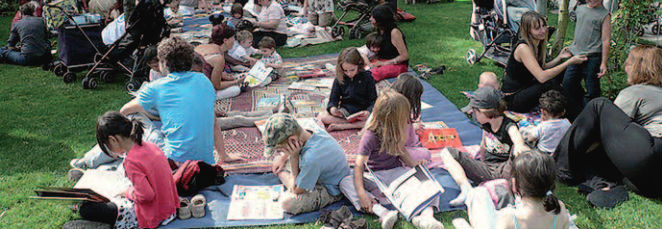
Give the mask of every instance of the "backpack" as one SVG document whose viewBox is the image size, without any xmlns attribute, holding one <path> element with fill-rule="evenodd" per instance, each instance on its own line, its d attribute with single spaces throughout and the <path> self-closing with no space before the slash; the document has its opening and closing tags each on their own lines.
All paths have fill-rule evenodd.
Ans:
<svg viewBox="0 0 662 229">
<path fill-rule="evenodd" d="M 209 165 L 203 161 L 193 160 L 188 160 L 182 164 L 174 171 L 173 176 L 179 196 L 191 196 L 197 194 L 200 190 L 213 185 L 219 185 L 225 183 L 224 174 L 224 170 L 218 165 Z"/>
</svg>

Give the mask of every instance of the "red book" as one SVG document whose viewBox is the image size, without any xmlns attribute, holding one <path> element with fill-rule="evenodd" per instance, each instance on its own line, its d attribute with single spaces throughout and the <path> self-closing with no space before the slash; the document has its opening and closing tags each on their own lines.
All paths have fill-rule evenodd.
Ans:
<svg viewBox="0 0 662 229">
<path fill-rule="evenodd" d="M 420 140 L 423 146 L 429 149 L 437 149 L 447 147 L 461 147 L 462 143 L 457 132 L 455 128 L 444 128 L 442 129 L 420 129 L 416 131 L 420 138 Z"/>
</svg>

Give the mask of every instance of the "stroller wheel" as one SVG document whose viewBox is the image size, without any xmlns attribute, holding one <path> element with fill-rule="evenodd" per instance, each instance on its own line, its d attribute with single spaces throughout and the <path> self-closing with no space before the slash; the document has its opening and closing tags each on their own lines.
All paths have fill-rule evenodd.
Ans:
<svg viewBox="0 0 662 229">
<path fill-rule="evenodd" d="M 63 79 L 64 83 L 71 83 L 76 80 L 76 75 L 72 72 L 67 72 L 63 74 Z"/>
<path fill-rule="evenodd" d="M 126 84 L 126 88 L 129 92 L 133 92 L 137 90 L 138 88 L 139 90 L 140 85 L 137 81 L 133 80 L 131 80 Z"/>
<path fill-rule="evenodd" d="M 99 74 L 100 80 L 106 83 L 108 83 L 112 82 L 114 78 L 110 71 L 101 71 Z"/>
<path fill-rule="evenodd" d="M 349 39 L 360 39 L 361 35 L 361 31 L 360 31 L 359 27 L 355 27 L 357 28 L 350 29 L 349 32 Z"/>
<path fill-rule="evenodd" d="M 96 79 L 94 78 L 84 78 L 82 81 L 82 85 L 83 89 L 93 89 L 97 88 L 98 85 Z"/>
<path fill-rule="evenodd" d="M 61 76 L 65 75 L 66 72 L 67 74 L 67 69 L 65 65 L 62 63 L 58 63 L 53 67 L 53 71 L 56 76 Z"/>
<path fill-rule="evenodd" d="M 466 54 L 465 58 L 468 64 L 472 65 L 476 63 L 477 60 L 476 53 L 474 49 L 469 49 Z"/>
<path fill-rule="evenodd" d="M 331 33 L 333 37 L 341 37 L 343 36 L 345 32 L 345 28 L 341 26 L 337 26 L 332 28 L 332 33 Z"/>
</svg>

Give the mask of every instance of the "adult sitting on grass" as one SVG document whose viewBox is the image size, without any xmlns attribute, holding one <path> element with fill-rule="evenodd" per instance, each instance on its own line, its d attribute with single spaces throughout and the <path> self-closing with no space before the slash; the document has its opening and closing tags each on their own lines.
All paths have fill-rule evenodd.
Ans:
<svg viewBox="0 0 662 229">
<path fill-rule="evenodd" d="M 662 50 L 656 47 L 644 46 L 638 46 L 631 51 L 623 66 L 628 77 L 627 81 L 630 86 L 622 90 L 613 103 L 605 98 L 598 98 L 591 100 L 578 116 L 561 141 L 555 152 L 558 167 L 559 179 L 567 183 L 576 183 L 588 180 L 595 176 L 607 179 L 612 189 L 614 184 L 622 182 L 633 191 L 649 197 L 662 197 L 662 191 L 662 152 Z M 589 201 L 594 202 L 590 196 Z"/>
<path fill-rule="evenodd" d="M 506 73 L 502 80 L 502 92 L 506 94 L 505 100 L 508 102 L 508 110 L 519 112 L 530 112 L 536 106 L 541 95 L 547 91 L 554 89 L 561 91 L 560 84 L 560 80 L 554 79 L 568 66 L 574 64 L 579 64 L 587 60 L 586 56 L 581 55 L 571 56 L 571 53 L 565 49 L 554 59 L 550 62 L 546 62 L 547 25 L 545 19 L 539 14 L 535 12 L 527 12 L 522 17 L 518 43 L 508 59 L 506 69 Z M 566 61 L 561 63 L 562 58 L 571 58 Z"/>
<path fill-rule="evenodd" d="M 256 3 L 261 6 L 261 10 L 257 16 L 257 20 L 254 24 L 256 28 L 253 34 L 254 40 L 253 45 L 256 49 L 259 42 L 262 38 L 267 36 L 271 37 L 276 41 L 276 45 L 280 47 L 286 44 L 287 38 L 287 33 L 286 18 L 282 6 L 277 2 L 273 0 L 257 0 Z"/>
<path fill-rule="evenodd" d="M 35 9 L 35 4 L 31 3 L 27 3 L 20 6 L 20 10 L 22 17 L 20 20 L 14 23 L 11 29 L 7 46 L 0 49 L 0 63 L 6 63 L 26 66 L 31 65 L 39 65 L 47 62 L 51 60 L 50 48 L 50 44 L 48 40 L 48 32 L 45 24 L 42 18 L 33 16 Z"/>
<path fill-rule="evenodd" d="M 349 175 L 349 167 L 345 157 L 344 151 L 334 138 L 321 129 L 315 131 L 303 129 L 292 115 L 282 113 L 271 116 L 265 124 L 264 139 L 267 146 L 265 154 L 269 155 L 277 150 L 284 153 L 273 161 L 273 172 L 277 175 L 288 190 L 280 199 L 284 211 L 293 215 L 318 210 L 325 206 L 343 198 L 339 189 L 339 184 L 342 179 Z"/>
<path fill-rule="evenodd" d="M 404 34 L 402 32 L 397 26 L 395 22 L 395 16 L 393 11 L 388 5 L 382 4 L 373 9 L 370 21 L 377 30 L 378 34 L 381 38 L 382 43 L 379 45 L 380 49 L 377 53 L 377 60 L 371 64 L 371 68 L 372 76 L 376 82 L 380 81 L 384 79 L 396 77 L 400 74 L 408 71 L 409 54 Z"/>
<path fill-rule="evenodd" d="M 213 86 L 216 91 L 216 99 L 223 99 L 238 96 L 241 92 L 244 79 L 243 77 L 236 79 L 229 73 L 229 67 L 226 63 L 224 54 L 233 47 L 235 31 L 228 26 L 222 23 L 213 27 L 212 33 L 208 44 L 199 45 L 195 49 L 196 53 L 200 54 L 204 58 L 204 62 L 208 63 L 207 69 L 203 69 L 203 71 L 211 81 Z"/>
<path fill-rule="evenodd" d="M 200 160 L 210 164 L 215 164 L 214 147 L 218 153 L 220 161 L 228 162 L 239 159 L 239 157 L 225 153 L 223 140 L 218 123 L 215 118 L 214 106 L 216 98 L 213 86 L 203 74 L 190 71 L 194 54 L 193 47 L 186 41 L 178 37 L 174 37 L 162 41 L 158 47 L 158 57 L 161 70 L 170 73 L 165 77 L 141 88 L 136 98 L 124 105 L 121 110 L 121 114 L 144 113 L 148 110 L 155 109 L 158 113 L 163 123 L 161 129 L 165 136 L 165 143 L 164 151 L 168 157 L 178 163 L 182 163 L 188 160 Z"/>
<path fill-rule="evenodd" d="M 130 120 L 118 112 L 110 111 L 98 118 L 96 128 L 97 142 L 108 157 L 117 158 L 125 156 L 123 164 L 126 174 L 132 185 L 117 198 L 113 198 L 112 202 L 100 203 L 86 201 L 81 204 L 78 211 L 84 220 L 78 220 L 67 223 L 63 228 L 91 228 L 96 224 L 90 221 L 106 223 L 112 225 L 116 228 L 155 228 L 164 225 L 173 220 L 179 206 L 179 198 L 167 159 L 159 148 L 154 144 L 142 141 L 143 135 L 143 127 L 140 121 L 134 119 Z"/>
</svg>

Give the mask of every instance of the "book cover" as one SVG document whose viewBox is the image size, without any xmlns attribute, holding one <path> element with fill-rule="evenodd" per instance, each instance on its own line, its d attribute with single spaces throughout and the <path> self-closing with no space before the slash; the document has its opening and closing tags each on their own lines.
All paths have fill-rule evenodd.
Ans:
<svg viewBox="0 0 662 229">
<path fill-rule="evenodd" d="M 429 149 L 438 149 L 446 147 L 461 147 L 462 143 L 457 132 L 456 128 L 447 128 L 433 129 L 423 128 L 416 131 L 420 138 L 421 144 L 425 147 Z"/>
</svg>

